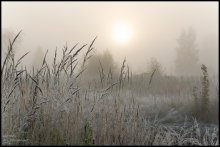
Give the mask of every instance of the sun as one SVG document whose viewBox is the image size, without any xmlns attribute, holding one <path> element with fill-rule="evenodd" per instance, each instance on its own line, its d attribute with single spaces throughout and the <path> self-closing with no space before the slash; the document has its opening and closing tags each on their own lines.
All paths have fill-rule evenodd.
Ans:
<svg viewBox="0 0 220 147">
<path fill-rule="evenodd" d="M 113 38 L 117 43 L 122 44 L 128 43 L 131 40 L 132 36 L 132 28 L 130 24 L 126 23 L 119 23 L 115 25 L 113 31 Z"/>
</svg>

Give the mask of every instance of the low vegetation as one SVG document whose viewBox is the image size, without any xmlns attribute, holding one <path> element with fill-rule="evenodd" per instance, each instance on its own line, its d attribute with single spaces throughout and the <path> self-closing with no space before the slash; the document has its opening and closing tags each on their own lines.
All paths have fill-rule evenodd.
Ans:
<svg viewBox="0 0 220 147">
<path fill-rule="evenodd" d="M 103 66 L 105 63 L 100 60 L 97 69 L 97 74 L 89 77 L 89 62 L 92 58 L 93 45 L 96 39 L 93 40 L 91 44 L 78 47 L 77 45 L 72 48 L 64 46 L 63 50 L 62 59 L 57 59 L 57 49 L 51 66 L 47 61 L 47 51 L 44 57 L 43 61 L 38 61 L 42 66 L 38 69 L 33 69 L 31 73 L 25 68 L 19 65 L 28 53 L 25 54 L 16 61 L 14 57 L 14 45 L 21 32 L 9 43 L 8 52 L 1 68 L 2 104 L 2 144 L 5 145 L 219 145 L 218 116 L 218 87 L 216 83 L 216 77 L 213 78 L 208 76 L 208 71 L 205 65 L 201 66 L 202 80 L 198 77 L 181 77 L 169 76 L 162 72 L 156 73 L 159 68 L 159 63 L 156 64 L 157 69 L 152 68 L 148 73 L 138 74 L 134 74 L 130 71 L 125 58 L 117 72 Z M 78 56 L 85 49 L 85 53 L 81 62 Z M 113 63 L 111 57 L 107 58 Z"/>
</svg>

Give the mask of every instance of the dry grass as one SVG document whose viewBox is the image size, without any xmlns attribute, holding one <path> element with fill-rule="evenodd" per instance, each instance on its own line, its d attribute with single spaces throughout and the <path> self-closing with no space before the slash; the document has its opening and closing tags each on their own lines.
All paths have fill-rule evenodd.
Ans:
<svg viewBox="0 0 220 147">
<path fill-rule="evenodd" d="M 46 58 L 48 53 L 46 53 L 40 69 L 33 69 L 34 72 L 28 73 L 27 69 L 21 69 L 19 65 L 27 54 L 18 59 L 16 64 L 13 55 L 13 45 L 20 32 L 10 45 L 9 50 L 1 71 L 2 89 L 2 144 L 7 145 L 219 145 L 218 130 L 218 126 L 210 127 L 205 128 L 202 124 L 191 118 L 190 113 L 184 110 L 189 110 L 193 101 L 191 89 L 195 83 L 190 79 L 182 79 L 167 76 L 154 78 L 153 76 L 139 75 L 133 76 L 125 64 L 127 60 L 124 60 L 118 77 L 113 77 L 104 73 L 100 61 L 100 71 L 96 78 L 84 81 L 83 72 L 86 72 L 86 64 L 90 57 L 96 37 L 92 42 L 87 49 L 81 65 L 77 57 L 87 45 L 84 45 L 76 50 L 77 44 L 72 48 L 64 47 L 63 52 L 63 56 L 59 62 L 57 58 L 57 50 L 56 50 L 52 66 L 48 65 Z M 215 101 L 216 91 L 209 91 L 214 94 L 210 95 Z M 211 90 L 214 88 L 210 82 Z"/>
</svg>

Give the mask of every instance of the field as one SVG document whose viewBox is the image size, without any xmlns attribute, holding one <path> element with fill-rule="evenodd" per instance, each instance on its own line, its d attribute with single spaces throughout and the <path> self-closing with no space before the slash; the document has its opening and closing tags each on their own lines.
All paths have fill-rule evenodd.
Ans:
<svg viewBox="0 0 220 147">
<path fill-rule="evenodd" d="M 104 71 L 101 63 L 96 76 L 90 77 L 87 71 L 87 64 L 92 57 L 94 39 L 91 44 L 73 48 L 63 47 L 63 54 L 61 59 L 57 59 L 57 52 L 55 52 L 52 65 L 47 63 L 47 52 L 43 60 L 38 62 L 42 64 L 41 69 L 34 69 L 30 72 L 23 66 L 21 66 L 22 60 L 28 53 L 16 60 L 14 57 L 14 45 L 19 35 L 19 33 L 9 45 L 8 52 L 1 68 L 1 79 L 2 93 L 1 97 L 2 109 L 2 144 L 5 145 L 219 145 L 218 115 L 219 105 L 219 96 L 218 77 L 209 75 L 205 68 L 201 69 L 201 77 L 180 77 L 165 75 L 159 75 L 152 71 L 152 73 L 132 74 L 126 63 L 126 59 L 122 61 L 119 70 L 116 74 Z M 86 51 L 82 59 L 77 58 L 82 51 Z"/>
</svg>

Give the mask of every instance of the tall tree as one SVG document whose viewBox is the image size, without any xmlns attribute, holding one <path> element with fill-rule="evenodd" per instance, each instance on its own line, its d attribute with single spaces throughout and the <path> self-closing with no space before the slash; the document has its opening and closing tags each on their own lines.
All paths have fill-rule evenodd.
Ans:
<svg viewBox="0 0 220 147">
<path fill-rule="evenodd" d="M 181 34 L 178 39 L 178 46 L 176 49 L 176 61 L 175 59 L 176 73 L 179 75 L 183 76 L 188 76 L 197 75 L 199 71 L 198 56 L 198 51 L 196 43 L 196 35 L 195 31 L 191 28 L 188 28 L 188 30 L 184 30 Z"/>
</svg>

